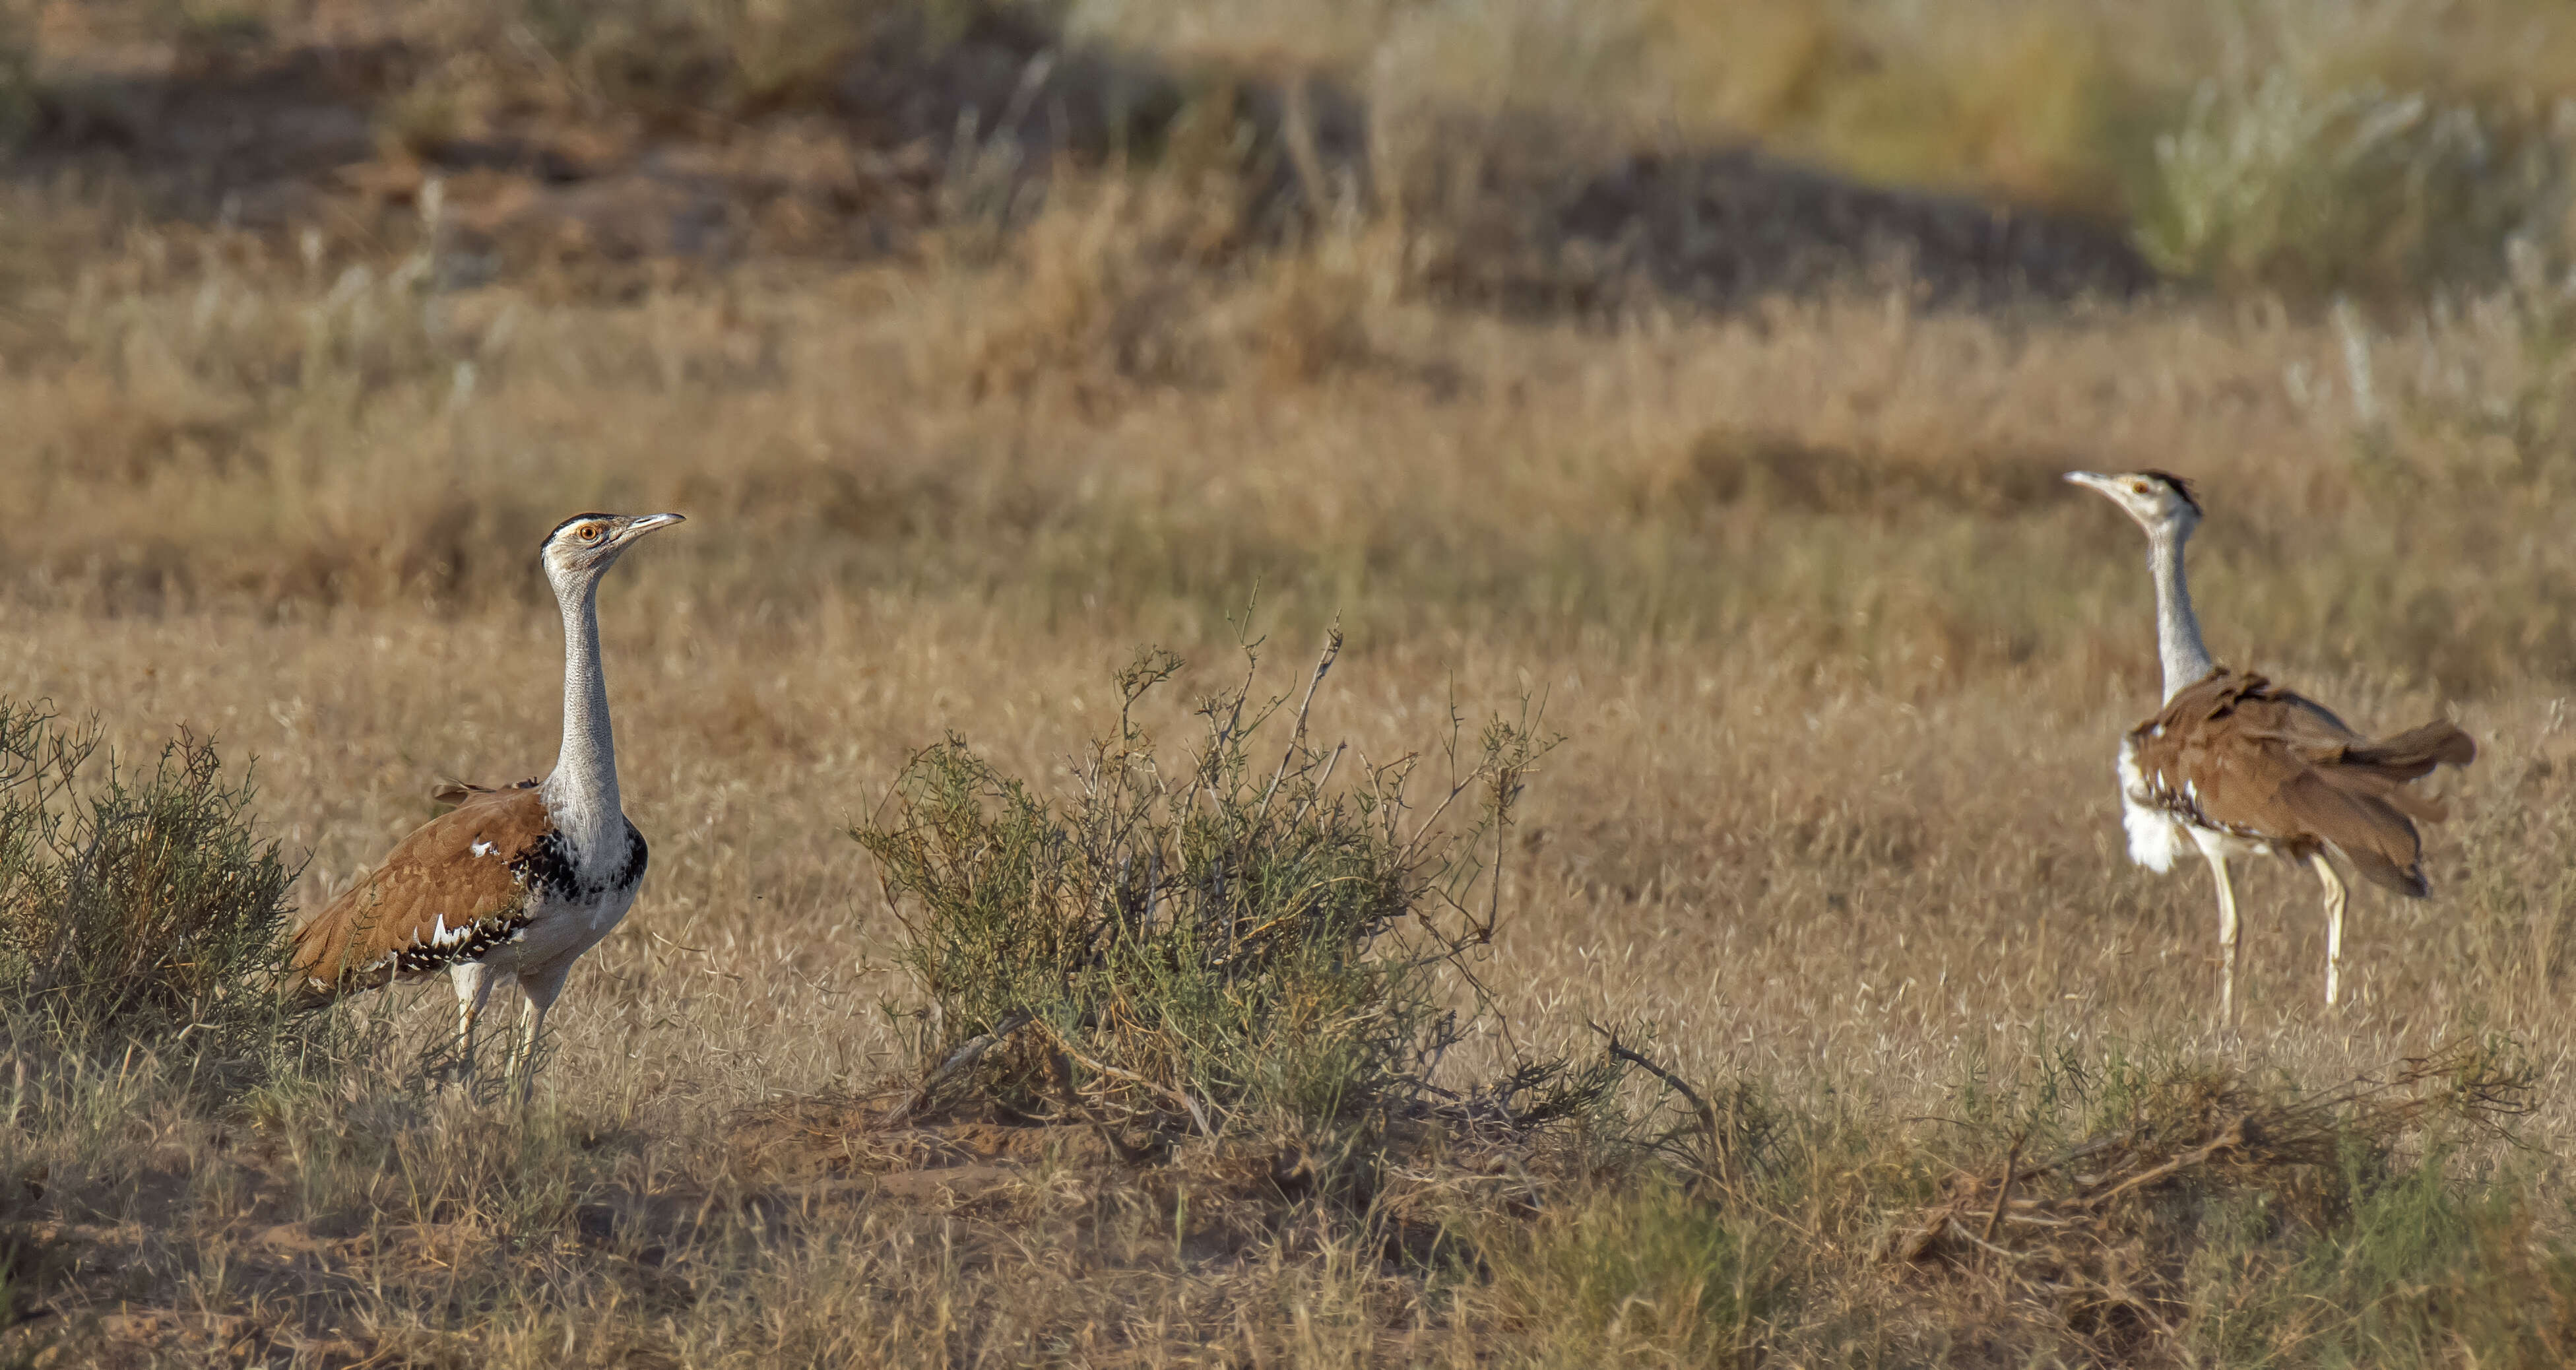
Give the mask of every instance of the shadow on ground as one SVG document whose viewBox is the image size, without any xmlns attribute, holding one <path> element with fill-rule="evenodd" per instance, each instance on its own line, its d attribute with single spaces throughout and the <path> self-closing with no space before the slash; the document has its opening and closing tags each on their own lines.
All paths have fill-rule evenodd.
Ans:
<svg viewBox="0 0 2576 1370">
<path fill-rule="evenodd" d="M 1132 56 L 1071 49 L 1029 18 L 998 10 L 944 41 L 889 28 L 859 45 L 800 100 L 708 113 L 683 66 L 651 105 L 516 101 L 468 135 L 409 125 L 394 112 L 436 57 L 390 40 L 366 45 L 213 43 L 142 71 L 67 66 L 45 84 L 34 127 L 5 173 L 20 182 L 130 198 L 145 216 L 284 235 L 310 228 L 369 242 L 415 235 L 433 185 L 444 286 L 553 269 L 590 291 L 635 289 L 640 265 L 718 266 L 753 259 L 862 261 L 912 250 L 924 232 L 969 216 L 1006 228 L 1027 218 L 1060 170 L 1181 158 L 1213 120 L 1224 130 L 1246 243 L 1273 242 L 1327 220 L 1400 211 L 1426 286 L 1461 302 L 1534 312 L 1617 310 L 1664 298 L 1724 310 L 1770 294 L 1910 283 L 1931 303 L 1967 305 L 2136 295 L 2157 279 L 2115 226 L 1958 197 L 1867 186 L 1735 146 L 1624 147 L 1543 117 L 1421 113 L 1410 128 L 1373 128 L 1366 103 L 1339 85 L 1168 70 Z M 1371 165 L 1371 150 L 1399 146 L 1404 166 Z"/>
</svg>

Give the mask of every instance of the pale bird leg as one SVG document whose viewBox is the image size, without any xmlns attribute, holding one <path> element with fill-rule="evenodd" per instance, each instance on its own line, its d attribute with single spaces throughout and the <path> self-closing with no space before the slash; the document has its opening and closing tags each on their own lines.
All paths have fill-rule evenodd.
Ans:
<svg viewBox="0 0 2576 1370">
<path fill-rule="evenodd" d="M 520 1102 L 524 1105 L 532 1094 L 536 1049 L 541 1037 L 543 1021 L 551 1005 L 562 989 L 570 968 L 568 962 L 533 978 L 524 974 L 518 979 L 524 998 L 521 1035 L 512 1052 L 511 1071 L 518 1079 Z"/>
<path fill-rule="evenodd" d="M 2204 846 L 2203 851 L 2211 866 L 2218 898 L 2220 918 L 2219 936 L 2222 957 L 2221 1010 L 2222 1025 L 2232 1029 L 2234 1025 L 2233 986 L 2237 964 L 2240 922 L 2226 857 L 2213 846 Z"/>
<path fill-rule="evenodd" d="M 452 986 L 457 997 L 458 1025 L 457 1048 L 462 1069 L 470 1074 L 473 1066 L 474 1029 L 479 1015 L 486 1003 L 492 986 L 492 979 L 486 966 L 475 962 L 460 962 L 449 967 Z"/>
<path fill-rule="evenodd" d="M 2338 1003 L 2344 920 L 2347 901 L 2347 888 L 2326 856 L 2321 852 L 2310 856 L 2310 862 L 2324 885 L 2327 916 L 2327 964 L 2324 1001 L 2332 1009 Z"/>
</svg>

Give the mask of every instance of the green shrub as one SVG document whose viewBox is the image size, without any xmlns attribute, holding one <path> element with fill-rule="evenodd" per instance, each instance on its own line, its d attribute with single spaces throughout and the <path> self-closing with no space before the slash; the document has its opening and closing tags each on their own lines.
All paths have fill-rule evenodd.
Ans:
<svg viewBox="0 0 2576 1370">
<path fill-rule="evenodd" d="M 2152 168 L 2136 197 L 2136 239 L 2152 261 L 2166 271 L 2234 286 L 2258 285 L 2304 294 L 2347 289 L 2395 293 L 2431 283 L 2492 280 L 2502 272 L 2507 243 L 2522 237 L 2557 246 L 2576 168 L 2565 122 L 2548 111 L 2392 89 L 2375 83 L 2322 87 L 2275 66 L 2257 77 L 2204 82 L 2155 145 Z"/>
<path fill-rule="evenodd" d="M 996 770 L 956 737 L 916 755 L 895 785 L 890 818 L 853 834 L 875 857 L 907 930 L 898 958 L 922 989 L 922 1099 L 971 1080 L 994 1102 L 1026 1115 L 1091 1117 L 1156 1133 L 1216 1132 L 1236 1121 L 1342 1122 L 1422 1098 L 1432 1065 L 1466 1026 L 1457 1006 L 1473 993 L 1469 956 L 1490 939 L 1500 910 L 1493 859 L 1526 775 L 1547 744 L 1522 723 L 1494 721 L 1475 742 L 1452 737 L 1445 775 L 1416 806 L 1417 756 L 1374 765 L 1310 737 L 1308 712 L 1340 645 L 1336 633 L 1291 717 L 1282 718 L 1286 698 L 1254 699 L 1252 674 L 1201 704 L 1202 741 L 1175 767 L 1134 717 L 1137 703 L 1181 668 L 1177 658 L 1150 650 L 1117 677 L 1123 703 L 1114 730 L 1091 744 L 1071 793 L 1055 800 Z"/>
<path fill-rule="evenodd" d="M 65 727 L 48 711 L 0 699 L 0 1010 L 18 1047 L 113 1055 L 136 1048 L 209 1083 L 239 1085 L 262 1073 L 285 1038 L 288 1013 L 274 989 L 292 919 L 285 898 L 293 876 L 274 841 L 262 842 L 252 831 L 250 783 L 228 779 L 210 742 L 184 735 L 167 746 L 150 774 L 128 777 L 102 752 L 96 728 Z"/>
</svg>

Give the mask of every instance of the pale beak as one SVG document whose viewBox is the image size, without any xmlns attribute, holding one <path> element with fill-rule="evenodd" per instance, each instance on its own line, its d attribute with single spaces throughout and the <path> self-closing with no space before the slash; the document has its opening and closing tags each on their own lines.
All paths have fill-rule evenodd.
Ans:
<svg viewBox="0 0 2576 1370">
<path fill-rule="evenodd" d="M 2064 478 L 2067 482 L 2087 487 L 2103 494 L 2115 496 L 2112 477 L 2098 473 L 2086 471 L 2071 471 L 2064 474 Z"/>
<path fill-rule="evenodd" d="M 661 513 L 638 517 L 627 525 L 619 540 L 624 541 L 664 527 L 685 521 L 683 516 L 677 513 Z"/>
</svg>

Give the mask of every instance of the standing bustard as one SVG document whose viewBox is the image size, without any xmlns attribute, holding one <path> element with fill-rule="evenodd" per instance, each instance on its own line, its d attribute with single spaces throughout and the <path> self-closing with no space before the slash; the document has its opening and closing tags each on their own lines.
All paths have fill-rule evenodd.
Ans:
<svg viewBox="0 0 2576 1370">
<path fill-rule="evenodd" d="M 457 997 L 459 1046 L 470 1063 L 474 1025 L 496 979 L 514 977 L 524 994 L 523 1029 L 509 1059 L 526 1095 L 542 1022 L 575 960 L 612 930 L 631 906 L 647 866 L 647 843 L 622 812 L 605 683 L 599 658 L 596 595 L 600 579 L 630 545 L 651 531 L 683 521 L 679 514 L 628 516 L 589 513 L 560 523 L 542 544 L 540 560 L 561 608 L 565 637 L 563 732 L 558 764 L 545 779 L 497 789 L 445 784 L 433 796 L 457 807 L 410 833 L 380 866 L 294 935 L 293 960 L 307 1002 L 318 1003 L 394 981 L 447 972 Z"/>
<path fill-rule="evenodd" d="M 2239 920 L 2227 862 L 2231 856 L 2278 854 L 2309 864 L 2323 884 L 2327 917 L 2326 1004 L 2338 1003 L 2346 888 L 2329 855 L 2340 857 L 2362 876 L 2410 898 L 2430 892 L 2420 864 L 2420 838 L 2411 819 L 2438 820 L 2440 805 L 2403 787 L 2442 764 L 2467 765 L 2477 750 L 2468 735 L 2448 721 L 2436 721 L 2384 740 L 2370 742 L 2314 701 L 2212 662 L 2191 605 L 2184 572 L 2185 545 L 2203 513 L 2188 483 L 2168 472 L 2146 471 L 2116 475 L 2072 471 L 2065 478 L 2111 498 L 2148 532 L 2165 700 L 2160 712 L 2125 735 L 2117 764 L 2130 856 L 2136 863 L 2165 874 L 2188 840 L 2208 861 L 2218 894 L 2222 956 L 2222 1021 L 2233 1023 Z"/>
</svg>

